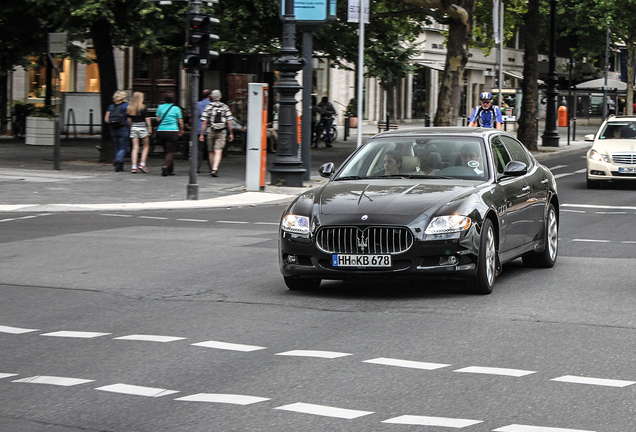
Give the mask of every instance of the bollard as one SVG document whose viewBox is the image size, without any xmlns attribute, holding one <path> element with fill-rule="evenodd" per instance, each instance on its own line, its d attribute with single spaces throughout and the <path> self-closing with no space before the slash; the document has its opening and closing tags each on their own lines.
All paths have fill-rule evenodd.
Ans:
<svg viewBox="0 0 636 432">
<path fill-rule="evenodd" d="M 425 122 L 425 127 L 430 127 L 430 116 L 427 112 L 424 116 Z"/>
<path fill-rule="evenodd" d="M 90 109 L 89 112 L 89 135 L 93 135 L 93 109 Z"/>
<path fill-rule="evenodd" d="M 344 130 L 344 141 L 347 141 L 348 136 L 350 132 L 350 117 L 348 113 L 347 113 L 345 117 Z"/>
</svg>

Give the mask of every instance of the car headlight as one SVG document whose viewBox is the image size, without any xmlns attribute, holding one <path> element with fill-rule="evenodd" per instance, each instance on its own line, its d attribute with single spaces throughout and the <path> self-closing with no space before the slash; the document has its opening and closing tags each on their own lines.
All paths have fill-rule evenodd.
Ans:
<svg viewBox="0 0 636 432">
<path fill-rule="evenodd" d="M 286 214 L 282 220 L 281 226 L 282 230 L 287 232 L 299 234 L 309 234 L 309 217 L 305 216 L 301 216 L 292 214 Z"/>
<path fill-rule="evenodd" d="M 452 215 L 448 216 L 442 216 L 433 218 L 425 231 L 426 235 L 435 234 L 441 234 L 459 232 L 463 231 L 469 228 L 471 224 L 471 220 L 469 217 L 458 215 Z"/>
<path fill-rule="evenodd" d="M 597 151 L 593 149 L 592 149 L 590 153 L 590 154 L 589 158 L 595 161 L 602 162 L 600 161 L 608 162 L 609 164 L 609 159 L 607 155 L 602 154 Z"/>
</svg>

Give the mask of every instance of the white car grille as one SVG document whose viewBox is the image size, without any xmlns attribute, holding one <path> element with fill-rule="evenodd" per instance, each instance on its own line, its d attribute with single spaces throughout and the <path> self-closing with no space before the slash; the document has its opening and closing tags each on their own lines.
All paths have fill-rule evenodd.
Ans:
<svg viewBox="0 0 636 432">
<path fill-rule="evenodd" d="M 327 253 L 358 254 L 395 254 L 407 251 L 413 244 L 413 235 L 409 229 L 402 227 L 323 227 L 318 232 L 316 236 L 316 244 L 319 249 Z"/>
<path fill-rule="evenodd" d="M 612 159 L 615 164 L 630 165 L 636 165 L 636 152 L 625 152 L 621 153 L 612 153 L 611 156 Z"/>
</svg>

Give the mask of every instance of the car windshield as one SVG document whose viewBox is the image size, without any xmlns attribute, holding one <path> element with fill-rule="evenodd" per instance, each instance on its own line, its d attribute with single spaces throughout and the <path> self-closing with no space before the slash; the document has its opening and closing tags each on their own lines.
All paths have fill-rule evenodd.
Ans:
<svg viewBox="0 0 636 432">
<path fill-rule="evenodd" d="M 378 137 L 365 144 L 347 163 L 335 179 L 339 180 L 381 178 L 445 178 L 477 180 L 485 180 L 488 175 L 483 140 L 474 137 L 446 136 L 432 136 L 416 137 Z"/>
<path fill-rule="evenodd" d="M 603 140 L 608 139 L 636 139 L 636 121 L 617 121 L 613 122 L 608 122 L 603 129 L 600 135 L 599 134 L 599 139 Z"/>
</svg>

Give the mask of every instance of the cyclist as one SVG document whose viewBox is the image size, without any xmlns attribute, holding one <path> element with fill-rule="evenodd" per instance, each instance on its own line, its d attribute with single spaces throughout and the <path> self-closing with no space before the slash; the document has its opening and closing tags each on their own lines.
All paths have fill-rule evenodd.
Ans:
<svg viewBox="0 0 636 432">
<path fill-rule="evenodd" d="M 318 132 L 318 136 L 320 137 L 323 130 L 325 131 L 326 143 L 327 148 L 332 148 L 332 139 L 331 130 L 333 122 L 333 118 L 336 112 L 334 107 L 328 100 L 327 96 L 324 96 L 321 100 L 321 102 L 317 105 L 317 109 L 320 114 L 320 126 Z"/>
<path fill-rule="evenodd" d="M 502 125 L 503 123 L 501 111 L 498 106 L 492 104 L 492 94 L 488 92 L 482 92 L 480 95 L 480 105 L 475 108 L 470 118 L 468 126 L 471 127 L 482 127 L 503 129 Z"/>
</svg>

